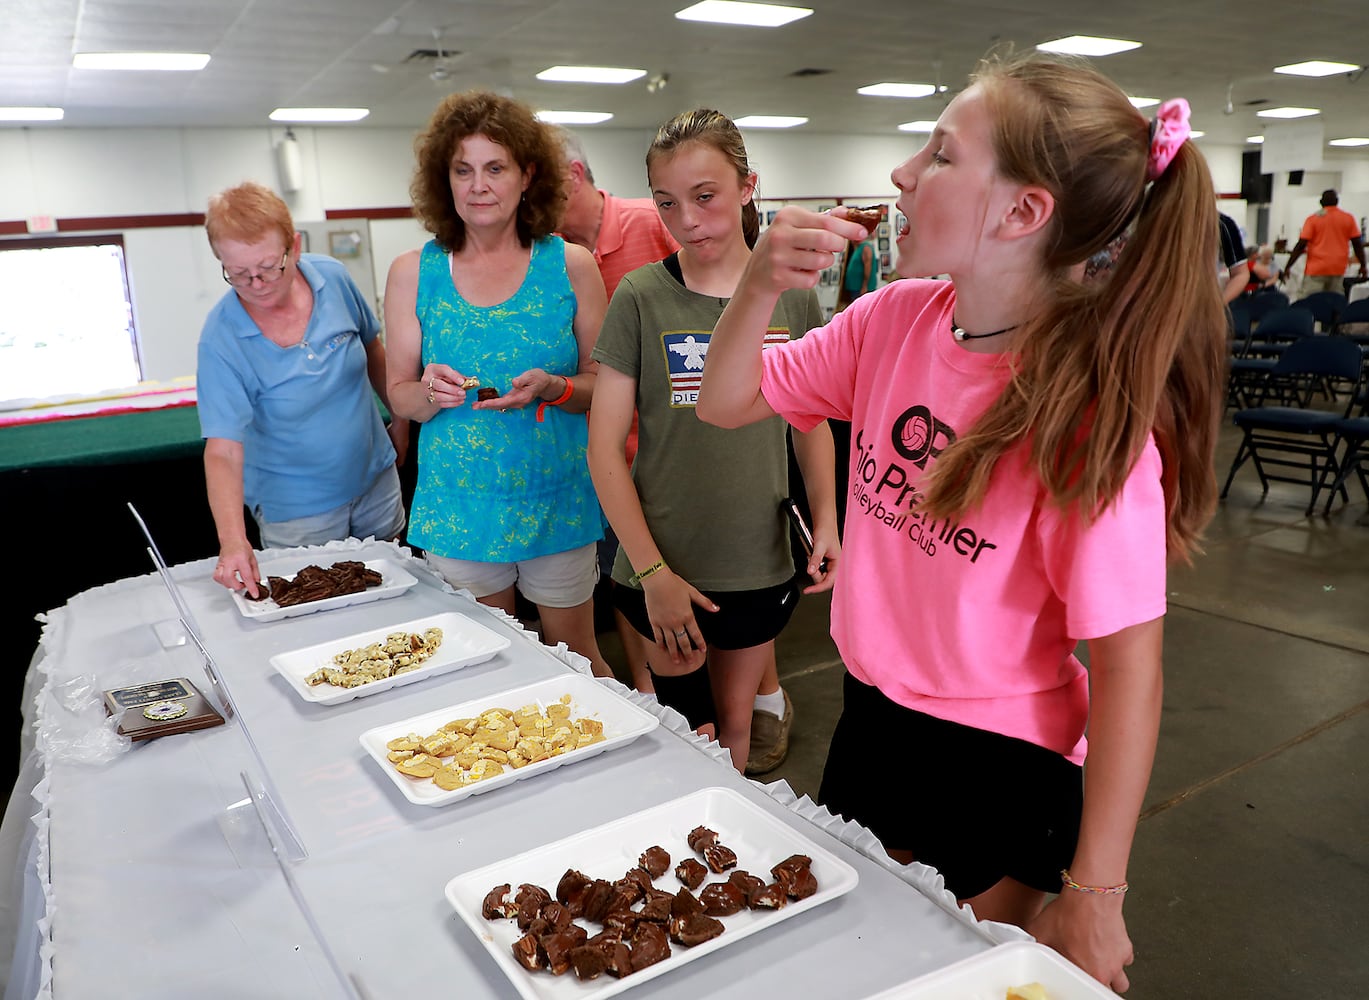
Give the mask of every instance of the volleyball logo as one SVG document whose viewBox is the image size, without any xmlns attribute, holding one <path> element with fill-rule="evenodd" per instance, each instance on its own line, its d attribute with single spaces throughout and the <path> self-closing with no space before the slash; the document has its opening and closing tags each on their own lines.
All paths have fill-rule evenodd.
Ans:
<svg viewBox="0 0 1369 1000">
<path fill-rule="evenodd" d="M 950 426 L 937 419 L 926 406 L 916 405 L 904 411 L 895 421 L 891 431 L 892 442 L 895 449 L 902 457 L 920 468 L 924 467 L 929 457 L 934 457 L 955 440 L 955 435 Z"/>
</svg>

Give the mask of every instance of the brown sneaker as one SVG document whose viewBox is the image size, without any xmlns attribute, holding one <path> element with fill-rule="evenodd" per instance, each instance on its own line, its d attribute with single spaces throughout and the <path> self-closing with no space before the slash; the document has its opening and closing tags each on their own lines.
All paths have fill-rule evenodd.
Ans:
<svg viewBox="0 0 1369 1000">
<path fill-rule="evenodd" d="M 762 711 L 753 711 L 749 752 L 744 772 L 747 776 L 762 774 L 774 770 L 784 761 L 787 755 L 794 710 L 787 691 L 783 691 L 784 705 L 784 719 L 777 718 L 773 713 Z"/>
</svg>

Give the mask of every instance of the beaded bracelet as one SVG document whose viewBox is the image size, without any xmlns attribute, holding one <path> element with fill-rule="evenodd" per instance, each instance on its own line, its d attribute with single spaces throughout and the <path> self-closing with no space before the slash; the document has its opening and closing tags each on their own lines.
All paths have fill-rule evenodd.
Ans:
<svg viewBox="0 0 1369 1000">
<path fill-rule="evenodd" d="M 629 578 L 629 583 L 634 585 L 639 583 L 646 578 L 664 569 L 665 565 L 663 560 L 659 560 L 649 566 L 641 572 L 635 573 Z"/>
<path fill-rule="evenodd" d="M 1062 869 L 1060 875 L 1063 887 L 1085 894 L 1106 895 L 1121 895 L 1126 893 L 1129 888 L 1128 882 L 1124 881 L 1116 885 L 1103 887 L 1083 885 L 1073 880 L 1068 869 Z"/>
<path fill-rule="evenodd" d="M 544 421 L 544 415 L 545 411 L 548 406 L 559 406 L 570 400 L 574 392 L 574 385 L 571 379 L 565 376 L 561 376 L 565 382 L 565 388 L 562 395 L 553 400 L 544 400 L 539 403 L 536 413 L 536 421 L 540 423 Z"/>
</svg>

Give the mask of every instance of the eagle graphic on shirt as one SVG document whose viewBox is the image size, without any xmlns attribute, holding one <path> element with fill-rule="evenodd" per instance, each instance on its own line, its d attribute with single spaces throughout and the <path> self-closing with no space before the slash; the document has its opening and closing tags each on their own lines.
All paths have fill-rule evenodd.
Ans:
<svg viewBox="0 0 1369 1000">
<path fill-rule="evenodd" d="M 670 403 L 671 407 L 693 407 L 696 403 L 712 334 L 711 330 L 675 330 L 662 333 L 662 344 L 669 378 Z M 767 349 L 788 342 L 791 337 L 787 326 L 767 328 L 762 348 Z"/>
</svg>

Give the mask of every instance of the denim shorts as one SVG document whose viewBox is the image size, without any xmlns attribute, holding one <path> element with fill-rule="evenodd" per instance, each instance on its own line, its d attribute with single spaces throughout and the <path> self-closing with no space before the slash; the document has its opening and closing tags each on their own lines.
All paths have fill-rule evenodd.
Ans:
<svg viewBox="0 0 1369 1000">
<path fill-rule="evenodd" d="M 253 509 L 253 515 L 258 525 L 263 548 L 281 548 L 314 545 L 350 537 L 364 539 L 372 537 L 382 540 L 398 539 L 406 524 L 397 469 L 391 464 L 365 492 L 353 500 L 332 510 L 299 518 L 275 522 L 264 522 L 259 507 Z"/>
</svg>

